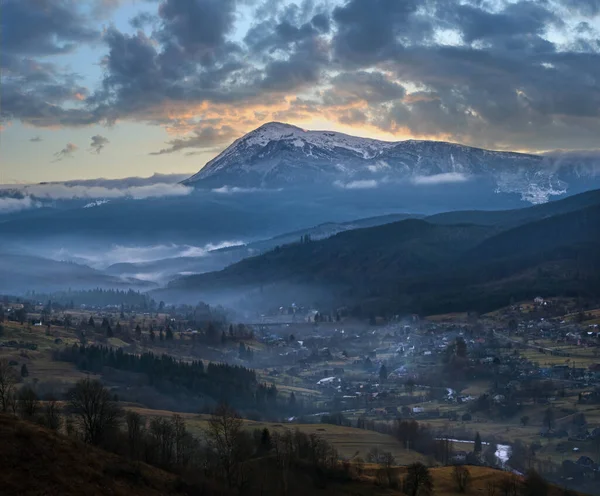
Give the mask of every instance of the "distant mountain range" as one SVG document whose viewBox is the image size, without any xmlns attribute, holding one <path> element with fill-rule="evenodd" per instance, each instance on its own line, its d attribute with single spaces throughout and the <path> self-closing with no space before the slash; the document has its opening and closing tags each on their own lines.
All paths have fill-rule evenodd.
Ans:
<svg viewBox="0 0 600 496">
<path fill-rule="evenodd" d="M 461 310 L 487 310 L 507 305 L 509 300 L 558 295 L 600 297 L 600 189 L 539 206 L 503 212 L 463 212 L 418 219 L 409 219 L 378 226 L 347 231 L 319 241 L 299 242 L 276 249 L 259 256 L 248 258 L 221 271 L 185 277 L 172 282 L 166 290 L 156 290 L 162 299 L 198 298 L 230 301 L 234 298 L 259 311 L 295 302 L 358 306 L 357 312 L 374 311 L 387 314 L 407 312 L 432 313 Z"/>
<path fill-rule="evenodd" d="M 330 131 L 307 131 L 291 125 L 273 122 L 264 125 L 240 138 L 202 168 L 198 173 L 186 180 L 184 184 L 207 189 L 255 189 L 328 184 L 335 187 L 352 189 L 373 188 L 383 185 L 432 184 L 465 182 L 475 179 L 482 179 L 492 184 L 496 192 L 517 194 L 525 201 L 536 204 L 548 201 L 551 197 L 593 188 L 592 181 L 600 186 L 600 168 L 593 162 L 517 153 L 492 151 L 444 142 L 411 140 L 396 142 L 389 142 L 357 137 Z"/>
<path fill-rule="evenodd" d="M 37 292 L 50 292 L 70 289 L 74 290 L 95 288 L 112 289 L 127 289 L 131 288 L 144 291 L 157 286 L 155 284 L 132 277 L 115 277 L 85 265 L 68 262 L 57 261 L 34 256 L 0 252 L 0 294 L 20 294 L 33 290 Z"/>
</svg>

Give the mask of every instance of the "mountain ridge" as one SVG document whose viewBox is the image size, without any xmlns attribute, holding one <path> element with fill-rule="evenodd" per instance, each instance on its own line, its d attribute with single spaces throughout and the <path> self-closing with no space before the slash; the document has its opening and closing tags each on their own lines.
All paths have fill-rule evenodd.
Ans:
<svg viewBox="0 0 600 496">
<path fill-rule="evenodd" d="M 311 131 L 277 121 L 263 125 L 239 138 L 191 177 L 183 181 L 185 185 L 216 190 L 226 188 L 249 189 L 266 189 L 328 184 L 332 187 L 355 189 L 381 187 L 394 184 L 409 185 L 448 183 L 461 183 L 480 178 L 491 180 L 495 193 L 518 194 L 524 200 L 534 204 L 546 202 L 553 196 L 564 195 L 569 187 L 585 187 L 580 184 L 584 178 L 597 177 L 597 170 L 592 166 L 585 168 L 570 166 L 568 160 L 510 151 L 494 151 L 450 142 L 421 140 L 387 141 L 359 137 L 332 131 Z"/>
<path fill-rule="evenodd" d="M 379 310 L 388 314 L 392 311 L 417 313 L 424 311 L 439 313 L 452 308 L 484 310 L 507 303 L 513 294 L 522 297 L 533 297 L 539 294 L 600 295 L 600 195 L 595 196 L 597 203 L 588 206 L 589 198 L 584 193 L 579 210 L 573 208 L 573 199 L 560 200 L 565 211 L 560 213 L 560 205 L 543 205 L 554 214 L 544 218 L 541 207 L 529 207 L 537 211 L 537 217 L 518 225 L 435 224 L 427 219 L 410 219 L 384 225 L 347 231 L 321 241 L 289 245 L 255 257 L 248 258 L 217 272 L 181 278 L 170 283 L 165 291 L 158 290 L 163 298 L 186 291 L 206 296 L 238 292 L 247 300 L 251 297 L 261 301 L 263 306 L 285 298 L 284 294 L 296 301 L 308 298 L 316 291 L 333 293 L 332 304 L 352 305 L 358 302 L 379 305 Z"/>
</svg>

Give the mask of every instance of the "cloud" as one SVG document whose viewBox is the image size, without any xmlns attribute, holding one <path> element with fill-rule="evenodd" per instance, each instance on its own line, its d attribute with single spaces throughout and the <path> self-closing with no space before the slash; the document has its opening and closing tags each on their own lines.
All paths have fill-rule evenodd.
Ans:
<svg viewBox="0 0 600 496">
<path fill-rule="evenodd" d="M 337 104 L 346 104 L 361 101 L 369 103 L 381 103 L 400 99 L 404 98 L 406 92 L 403 86 L 397 82 L 391 80 L 389 76 L 381 72 L 374 72 L 358 71 L 356 72 L 346 72 L 338 74 L 331 80 L 332 88 L 324 93 L 324 103 Z"/>
<path fill-rule="evenodd" d="M 355 189 L 372 189 L 377 188 L 378 184 L 377 180 L 356 180 L 345 183 L 341 181 L 335 181 L 334 184 L 337 187 L 344 189 L 354 190 Z"/>
<path fill-rule="evenodd" d="M 67 143 L 67 144 L 63 149 L 58 152 L 57 151 L 54 155 L 55 159 L 52 161 L 55 162 L 60 161 L 66 158 L 72 158 L 74 153 L 78 148 L 75 144 L 71 143 Z"/>
<path fill-rule="evenodd" d="M 130 21 L 135 30 L 120 31 L 113 22 L 100 32 L 99 21 L 90 18 L 112 12 L 122 0 L 96 0 L 84 7 L 74 0 L 45 0 L 41 10 L 38 0 L 6 0 L 3 10 L 2 104 L 1 118 L 41 127 L 76 127 L 130 120 L 163 126 L 176 137 L 155 154 L 175 152 L 187 148 L 209 151 L 235 137 L 229 129 L 246 132 L 268 119 L 304 123 L 317 115 L 330 122 L 406 137 L 443 139 L 489 148 L 546 150 L 552 147 L 593 148 L 600 133 L 600 43 L 596 26 L 600 9 L 600 0 L 569 0 L 492 2 L 447 0 L 307 0 L 300 2 L 209 0 L 148 2 L 141 13 Z M 103 52 L 101 80 L 88 82 L 54 59 L 41 59 L 45 55 L 65 54 L 90 43 Z"/>
<path fill-rule="evenodd" d="M 270 189 L 254 188 L 232 187 L 225 185 L 224 186 L 210 190 L 213 192 L 220 194 L 228 194 L 247 193 L 265 191 L 280 191 L 280 189 Z"/>
<path fill-rule="evenodd" d="M 2 4 L 2 51 L 10 54 L 43 55 L 59 54 L 72 51 L 81 43 L 87 43 L 99 39 L 100 31 L 91 25 L 91 20 L 84 14 L 79 1 L 75 0 L 45 0 L 41 3 L 37 0 L 4 0 Z"/>
<path fill-rule="evenodd" d="M 92 152 L 94 153 L 99 154 L 104 147 L 109 143 L 108 139 L 100 135 L 94 135 L 93 137 L 92 135 L 90 147 Z"/>
<path fill-rule="evenodd" d="M 174 196 L 185 196 L 193 193 L 193 188 L 179 184 L 183 180 L 189 177 L 189 174 L 155 174 L 147 178 L 139 177 L 133 177 L 121 179 L 104 179 L 78 180 L 59 183 L 47 183 L 11 186 L 4 186 L 0 191 L 0 199 L 17 197 L 21 199 L 35 201 L 31 208 L 42 205 L 38 201 L 52 201 L 82 199 L 116 199 L 120 198 L 141 199 Z"/>
<path fill-rule="evenodd" d="M 469 177 L 464 174 L 455 172 L 448 173 L 444 173 L 428 176 L 416 176 L 411 179 L 411 183 L 415 185 L 436 185 L 443 184 L 460 183 L 468 181 Z"/>
<path fill-rule="evenodd" d="M 175 196 L 185 196 L 190 194 L 193 190 L 193 188 L 179 184 L 163 184 L 159 183 L 140 186 L 136 186 L 121 188 L 111 188 L 95 186 L 72 185 L 57 183 L 31 185 L 19 188 L 22 193 L 37 199 L 44 200 L 100 199 L 115 199 L 119 198 L 142 199 Z"/>
<path fill-rule="evenodd" d="M 5 197 L 0 197 L 0 214 L 4 214 L 13 213 L 24 210 L 41 207 L 41 204 L 30 197 L 26 196 L 21 198 Z"/>
<path fill-rule="evenodd" d="M 228 142 L 232 141 L 239 136 L 239 133 L 229 126 L 223 126 L 219 128 L 213 127 L 202 127 L 194 130 L 194 135 L 190 137 L 174 139 L 166 143 L 170 146 L 168 148 L 164 148 L 156 152 L 151 152 L 150 155 L 159 155 L 177 152 L 185 148 L 193 148 L 210 149 Z"/>
<path fill-rule="evenodd" d="M 367 168 L 370 172 L 375 173 L 382 172 L 390 169 L 390 168 L 389 164 L 384 161 L 378 161 L 376 164 L 367 166 Z"/>
<path fill-rule="evenodd" d="M 167 174 L 155 173 L 151 176 L 147 177 L 140 177 L 136 176 L 116 179 L 108 179 L 102 178 L 79 180 L 73 180 L 55 184 L 63 184 L 70 187 L 71 186 L 99 187 L 114 189 L 122 189 L 159 184 L 176 184 L 190 177 L 193 173 L 179 173 Z"/>
<path fill-rule="evenodd" d="M 199 258 L 207 256 L 212 251 L 230 247 L 243 245 L 242 241 L 229 240 L 216 243 L 210 243 L 203 246 L 168 244 L 145 246 L 112 245 L 107 249 L 96 252 L 81 252 L 63 248 L 52 254 L 52 258 L 62 261 L 67 260 L 81 261 L 95 268 L 105 268 L 116 263 L 146 263 L 166 259 L 184 257 Z"/>
</svg>

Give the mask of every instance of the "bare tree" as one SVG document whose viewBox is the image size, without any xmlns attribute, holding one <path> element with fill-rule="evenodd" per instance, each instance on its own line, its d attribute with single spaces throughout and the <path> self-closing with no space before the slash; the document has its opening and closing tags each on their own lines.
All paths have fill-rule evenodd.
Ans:
<svg viewBox="0 0 600 496">
<path fill-rule="evenodd" d="M 548 495 L 549 491 L 549 484 L 534 470 L 530 469 L 527 473 L 525 478 L 521 492 L 522 496 L 544 496 Z"/>
<path fill-rule="evenodd" d="M 45 400 L 42 417 L 44 426 L 50 429 L 55 430 L 59 430 L 61 425 L 61 421 L 60 408 L 56 400 L 53 396 L 48 396 Z"/>
<path fill-rule="evenodd" d="M 503 496 L 517 496 L 520 492 L 520 481 L 513 475 L 507 475 L 501 479 L 498 486 L 500 494 Z"/>
<path fill-rule="evenodd" d="M 388 487 L 394 488 L 398 485 L 396 473 L 394 469 L 396 462 L 395 458 L 391 452 L 383 452 L 381 459 L 382 465 L 386 475 Z"/>
<path fill-rule="evenodd" d="M 175 439 L 175 430 L 172 422 L 168 419 L 156 417 L 150 420 L 149 433 L 158 454 L 158 463 L 163 467 L 168 468 L 172 465 L 174 451 Z"/>
<path fill-rule="evenodd" d="M 236 476 L 241 460 L 239 454 L 240 448 L 239 443 L 242 431 L 243 421 L 235 411 L 225 404 L 221 404 L 217 408 L 209 420 L 206 435 L 209 445 L 217 457 L 217 462 L 227 481 L 229 487 L 233 487 L 236 480 Z"/>
<path fill-rule="evenodd" d="M 32 420 L 38 411 L 40 406 L 38 397 L 35 391 L 28 385 L 24 385 L 19 391 L 17 397 L 17 405 L 20 415 L 23 419 Z"/>
<path fill-rule="evenodd" d="M 406 494 L 410 496 L 425 496 L 433 493 L 433 479 L 427 467 L 419 461 L 408 466 L 407 470 L 407 474 L 404 480 L 403 489 Z"/>
<path fill-rule="evenodd" d="M 469 471 L 467 467 L 460 465 L 456 465 L 453 469 L 453 477 L 457 491 L 460 493 L 464 493 L 468 490 L 471 480 L 471 476 Z"/>
<path fill-rule="evenodd" d="M 131 411 L 126 411 L 125 418 L 127 427 L 127 431 L 129 450 L 129 454 L 132 459 L 137 459 L 143 438 L 143 432 L 145 428 L 145 419 L 139 413 Z"/>
<path fill-rule="evenodd" d="M 112 430 L 118 427 L 119 420 L 122 415 L 122 411 L 118 405 L 112 398 L 108 390 L 104 387 L 100 381 L 87 378 L 77 382 L 73 388 L 68 392 L 68 403 L 69 411 L 75 416 L 83 435 L 85 442 L 96 445 L 100 445 L 105 440 L 108 433 Z"/>
<path fill-rule="evenodd" d="M 496 483 L 493 481 L 488 481 L 486 484 L 486 495 L 489 496 L 496 496 L 498 492 Z"/>
<path fill-rule="evenodd" d="M 293 455 L 293 438 L 290 431 L 286 430 L 284 434 L 274 432 L 271 437 L 273 447 L 276 461 L 281 477 L 282 486 L 281 487 L 281 495 L 286 496 L 288 493 L 289 473 Z"/>
<path fill-rule="evenodd" d="M 9 365 L 9 361 L 3 358 L 0 362 L 0 407 L 2 408 L 2 412 L 6 413 L 10 410 L 11 402 L 14 398 L 15 386 L 17 382 L 17 376 L 13 368 Z"/>
</svg>

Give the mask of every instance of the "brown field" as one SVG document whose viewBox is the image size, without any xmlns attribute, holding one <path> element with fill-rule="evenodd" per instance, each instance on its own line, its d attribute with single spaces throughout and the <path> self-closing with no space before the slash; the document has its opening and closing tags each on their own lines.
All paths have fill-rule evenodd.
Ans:
<svg viewBox="0 0 600 496">
<path fill-rule="evenodd" d="M 426 458 L 422 455 L 413 451 L 407 450 L 393 437 L 375 432 L 361 429 L 325 424 L 289 424 L 244 420 L 245 427 L 250 430 L 267 428 L 272 432 L 282 432 L 296 429 L 308 434 L 317 434 L 332 444 L 344 458 L 360 457 L 364 459 L 371 448 L 377 447 L 381 450 L 391 452 L 396 457 L 397 463 L 403 465 L 418 461 L 426 462 Z M 210 415 L 180 414 L 184 419 L 189 430 L 196 435 L 201 435 L 207 424 Z M 162 410 L 155 410 L 143 408 L 138 406 L 131 405 L 126 408 L 137 412 L 148 418 L 155 416 L 164 417 L 171 417 L 174 412 Z"/>
</svg>

